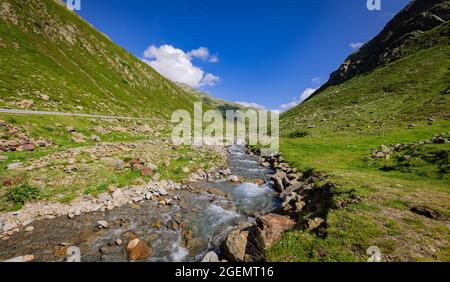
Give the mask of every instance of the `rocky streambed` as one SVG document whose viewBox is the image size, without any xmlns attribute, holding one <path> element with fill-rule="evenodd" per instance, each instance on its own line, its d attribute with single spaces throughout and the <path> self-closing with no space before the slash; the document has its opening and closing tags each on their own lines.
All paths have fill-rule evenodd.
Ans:
<svg viewBox="0 0 450 282">
<path fill-rule="evenodd" d="M 270 178 L 275 172 L 270 165 L 262 166 L 257 156 L 246 154 L 244 147 L 229 147 L 229 172 L 220 172 L 221 178 L 210 178 L 186 185 L 164 182 L 165 188 L 158 184 L 148 187 L 138 187 L 121 193 L 128 197 L 123 200 L 127 204 L 108 207 L 108 203 L 114 203 L 114 192 L 110 195 L 104 195 L 103 203 L 97 203 L 87 208 L 90 212 L 83 213 L 77 210 L 70 211 L 66 214 L 55 217 L 51 215 L 42 220 L 24 222 L 19 226 L 7 226 L 2 222 L 3 231 L 0 243 L 0 261 L 15 258 L 20 261 L 124 261 L 199 261 L 204 259 L 206 254 L 206 260 L 216 260 L 214 253 L 231 260 L 239 260 L 229 250 L 234 248 L 228 242 L 238 230 L 255 225 L 256 219 L 273 211 L 281 208 L 282 202 L 278 193 L 273 188 Z"/>
</svg>

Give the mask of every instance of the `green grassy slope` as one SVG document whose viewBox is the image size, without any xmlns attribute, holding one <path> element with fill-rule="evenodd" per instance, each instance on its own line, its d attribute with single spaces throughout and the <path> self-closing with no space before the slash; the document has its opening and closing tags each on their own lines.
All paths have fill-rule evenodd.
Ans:
<svg viewBox="0 0 450 282">
<path fill-rule="evenodd" d="M 444 119 L 449 118 L 450 100 L 450 74 L 449 69 L 450 59 L 450 49 L 449 44 L 450 24 L 443 25 L 425 33 L 415 45 L 408 47 L 410 55 L 392 63 L 379 68 L 369 74 L 361 75 L 339 85 L 329 87 L 303 104 L 283 114 L 281 118 L 281 129 L 283 134 L 287 135 L 300 131 L 306 132 L 311 135 L 356 133 L 361 135 L 385 133 L 394 130 L 399 126 L 407 127 L 411 124 L 427 122 L 427 118 Z M 422 48 L 425 43 L 429 43 L 433 38 L 439 40 L 428 48 Z"/>
<path fill-rule="evenodd" d="M 390 159 L 371 159 L 372 151 L 379 149 L 380 145 L 407 144 L 420 141 L 429 141 L 434 135 L 450 131 L 450 72 L 449 22 L 425 33 L 402 50 L 404 57 L 375 69 L 371 72 L 357 76 L 338 85 L 328 87 L 301 105 L 282 115 L 281 120 L 281 150 L 286 159 L 302 171 L 313 169 L 326 172 L 330 180 L 340 188 L 351 192 L 361 199 L 358 204 L 353 204 L 345 209 L 331 210 L 328 215 L 325 236 L 300 229 L 291 230 L 274 246 L 268 250 L 268 259 L 276 261 L 367 261 L 366 250 L 372 245 L 378 246 L 383 254 L 383 261 L 450 261 L 450 239 L 448 226 L 450 215 L 450 179 L 448 171 L 450 148 L 447 144 L 425 144 L 419 143 L 392 155 Z M 442 219 L 431 219 L 411 212 L 411 207 L 425 206 L 442 214 Z"/>
<path fill-rule="evenodd" d="M 0 107 L 17 108 L 20 100 L 27 99 L 34 101 L 33 109 L 93 113 L 110 115 L 147 116 L 166 119 L 174 109 L 191 109 L 192 102 L 199 99 L 185 92 L 175 84 L 164 78 L 150 67 L 118 46 L 79 17 L 53 0 L 35 1 L 8 0 L 2 2 L 2 11 L 0 15 Z M 43 95 L 47 95 L 49 99 L 42 99 Z"/>
</svg>

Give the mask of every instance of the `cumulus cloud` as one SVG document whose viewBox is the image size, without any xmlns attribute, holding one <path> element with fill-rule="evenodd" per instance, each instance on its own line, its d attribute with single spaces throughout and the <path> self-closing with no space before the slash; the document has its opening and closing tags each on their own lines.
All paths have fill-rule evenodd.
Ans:
<svg viewBox="0 0 450 282">
<path fill-rule="evenodd" d="M 296 98 L 291 102 L 290 103 L 282 104 L 279 109 L 281 112 L 287 111 L 297 106 L 303 102 L 311 96 L 317 89 L 312 88 L 308 88 L 304 90 L 300 96 L 301 97 Z"/>
<path fill-rule="evenodd" d="M 363 42 L 353 42 L 348 45 L 354 50 L 357 50 L 361 48 L 365 43 Z"/>
<path fill-rule="evenodd" d="M 192 62 L 193 57 L 207 60 L 211 60 L 208 49 L 203 47 L 186 53 L 186 52 L 171 45 L 163 45 L 159 47 L 152 45 L 144 52 L 143 62 L 144 61 L 165 77 L 175 82 L 184 83 L 194 88 L 199 88 L 203 86 L 212 86 L 221 80 L 219 77 L 209 73 L 205 73 L 200 67 L 194 65 Z"/>
<path fill-rule="evenodd" d="M 235 102 L 235 103 L 248 108 L 254 108 L 259 109 L 266 110 L 265 106 L 255 103 L 251 102 L 247 102 L 239 101 L 237 102 Z"/>
<path fill-rule="evenodd" d="M 220 79 L 219 77 L 209 73 L 206 73 L 203 78 L 202 80 L 202 84 L 208 86 L 213 86 L 220 81 Z"/>
<path fill-rule="evenodd" d="M 200 47 L 200 48 L 192 50 L 193 51 L 188 52 L 188 55 L 193 58 L 198 58 L 204 61 L 208 61 L 212 63 L 216 63 L 219 61 L 217 55 L 211 55 L 209 49 L 205 47 Z"/>
</svg>

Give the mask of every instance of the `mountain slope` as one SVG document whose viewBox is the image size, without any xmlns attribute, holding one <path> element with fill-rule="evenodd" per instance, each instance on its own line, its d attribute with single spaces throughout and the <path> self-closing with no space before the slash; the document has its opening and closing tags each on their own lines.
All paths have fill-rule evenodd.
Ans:
<svg viewBox="0 0 450 282">
<path fill-rule="evenodd" d="M 338 70 L 332 73 L 328 82 L 325 84 L 315 93 L 316 95 L 329 86 L 340 84 L 358 75 L 370 72 L 378 67 L 395 61 L 408 55 L 413 54 L 419 49 L 424 49 L 439 43 L 444 44 L 448 43 L 448 33 L 430 37 L 429 35 L 424 41 L 424 33 L 438 26 L 447 22 L 450 18 L 450 5 L 449 1 L 443 0 L 430 0 L 426 1 L 413 1 L 392 19 L 386 26 L 381 33 L 348 57 Z"/>
<path fill-rule="evenodd" d="M 396 16 L 377 37 L 349 57 L 337 72 L 333 73 L 329 81 L 307 101 L 282 115 L 280 124 L 282 136 L 281 149 L 285 159 L 306 175 L 313 175 L 315 170 L 326 176 L 323 180 L 312 183 L 318 194 L 325 189 L 329 197 L 323 203 L 331 203 L 324 214 L 307 214 L 301 219 L 307 222 L 321 215 L 324 223 L 319 230 L 312 231 L 301 227 L 291 230 L 274 246 L 268 250 L 268 259 L 276 261 L 368 261 L 367 251 L 370 246 L 377 246 L 381 251 L 383 261 L 450 261 L 448 227 L 450 216 L 450 87 L 450 44 L 449 1 L 439 0 L 416 0 Z M 437 216 L 427 216 L 421 211 L 429 211 Z"/>
<path fill-rule="evenodd" d="M 390 63 L 380 66 L 369 72 L 354 77 L 341 83 L 334 85 L 335 81 L 331 79 L 323 89 L 304 103 L 282 115 L 282 128 L 285 134 L 294 131 L 308 131 L 313 134 L 317 130 L 336 133 L 357 132 L 361 134 L 371 134 L 401 126 L 407 126 L 412 123 L 427 122 L 427 118 L 445 119 L 449 117 L 450 102 L 449 91 L 450 74 L 448 69 L 450 52 L 450 26 L 448 22 L 423 33 L 401 50 L 407 55 Z"/>
<path fill-rule="evenodd" d="M 199 99 L 181 89 L 174 83 L 164 78 L 153 69 L 118 46 L 79 17 L 54 0 L 33 0 L 29 1 L 17 0 L 7 0 L 0 3 L 0 57 L 2 61 L 0 68 L 0 107 L 17 108 L 24 105 L 20 103 L 23 99 L 34 101 L 32 106 L 25 103 L 25 107 L 41 110 L 51 110 L 69 112 L 80 112 L 111 115 L 122 115 L 144 117 L 159 117 L 166 119 L 173 110 L 180 109 L 192 109 L 191 103 Z"/>
</svg>

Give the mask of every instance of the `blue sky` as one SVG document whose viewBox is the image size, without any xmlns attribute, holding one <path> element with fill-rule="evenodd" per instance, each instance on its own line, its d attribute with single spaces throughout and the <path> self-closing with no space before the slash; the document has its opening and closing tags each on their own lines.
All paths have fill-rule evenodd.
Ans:
<svg viewBox="0 0 450 282">
<path fill-rule="evenodd" d="M 392 16 L 408 4 L 409 0 L 381 0 L 382 7 L 381 11 L 368 11 L 365 0 L 178 0 L 82 0 L 82 9 L 79 13 L 99 30 L 105 33 L 116 43 L 126 49 L 137 57 L 145 60 L 169 78 L 184 82 L 225 100 L 251 102 L 262 105 L 268 109 L 285 109 L 297 103 L 305 90 L 314 89 L 327 80 L 330 73 L 336 69 L 353 50 L 351 43 L 366 42 L 379 33 Z"/>
</svg>

